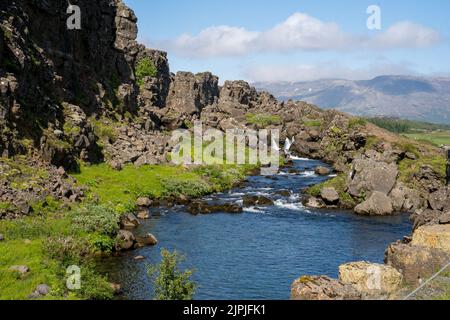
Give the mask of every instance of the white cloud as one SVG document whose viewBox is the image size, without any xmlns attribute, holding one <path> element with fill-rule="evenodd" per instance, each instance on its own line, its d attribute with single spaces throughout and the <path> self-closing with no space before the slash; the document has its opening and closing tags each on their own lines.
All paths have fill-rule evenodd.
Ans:
<svg viewBox="0 0 450 320">
<path fill-rule="evenodd" d="M 331 61 L 318 64 L 303 64 L 299 65 L 285 64 L 274 65 L 252 66 L 246 68 L 243 72 L 244 76 L 251 82 L 276 82 L 285 81 L 290 82 L 313 81 L 323 79 L 343 79 L 352 80 L 371 79 L 380 75 L 401 75 L 405 74 L 412 75 L 417 73 L 406 64 L 392 64 L 388 63 L 382 64 L 374 64 L 364 68 L 354 68 L 341 65 L 336 61 Z"/>
<path fill-rule="evenodd" d="M 203 30 L 196 36 L 191 36 L 187 34 L 182 35 L 172 42 L 167 43 L 168 47 L 177 53 L 191 57 L 203 58 L 215 56 L 226 56 L 243 55 L 249 52 L 252 43 L 258 38 L 259 34 L 258 32 L 250 32 L 243 28 L 239 28 L 226 26 L 214 26 Z"/>
<path fill-rule="evenodd" d="M 321 50 L 342 48 L 351 41 L 351 37 L 342 31 L 336 23 L 326 23 L 305 14 L 299 13 L 295 13 L 283 22 L 277 25 L 272 29 L 261 34 L 259 41 L 262 49 L 269 49 L 275 51 L 283 51 L 295 49 L 312 50 Z"/>
<path fill-rule="evenodd" d="M 383 50 L 401 48 L 422 48 L 437 44 L 441 38 L 438 32 L 430 28 L 410 22 L 400 22 L 393 25 L 384 32 L 379 33 L 373 37 L 350 34 L 343 31 L 337 24 L 330 22 L 324 22 L 318 19 L 302 13 L 295 13 L 286 20 L 265 31 L 250 31 L 244 28 L 228 26 L 213 26 L 205 29 L 195 36 L 184 34 L 173 40 L 166 41 L 156 44 L 166 50 L 188 58 L 202 58 L 237 56 L 241 56 L 256 52 L 271 53 L 305 50 L 347 50 L 370 49 Z"/>
<path fill-rule="evenodd" d="M 440 34 L 435 30 L 421 25 L 406 21 L 405 21 L 394 24 L 383 33 L 375 37 L 371 43 L 371 47 L 385 48 L 389 49 L 392 48 L 423 48 L 432 46 L 440 42 L 441 38 Z"/>
</svg>

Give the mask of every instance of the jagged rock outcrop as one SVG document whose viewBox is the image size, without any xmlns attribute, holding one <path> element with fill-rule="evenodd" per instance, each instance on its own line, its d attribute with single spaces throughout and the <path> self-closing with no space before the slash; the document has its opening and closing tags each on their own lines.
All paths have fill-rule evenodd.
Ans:
<svg viewBox="0 0 450 320">
<path fill-rule="evenodd" d="M 26 152 L 30 145 L 24 145 L 24 140 L 31 141 L 33 146 L 43 154 L 45 160 L 57 166 L 62 165 L 69 169 L 76 167 L 76 160 L 83 151 L 83 157 L 91 161 L 98 161 L 98 155 L 94 152 L 96 141 L 89 132 L 81 133 L 76 142 L 64 135 L 67 119 L 63 102 L 78 108 L 77 112 L 81 117 L 108 112 L 135 112 L 137 94 L 133 71 L 135 59 L 138 53 L 136 18 L 133 12 L 119 1 L 112 2 L 105 0 L 94 2 L 81 0 L 76 3 L 82 10 L 82 30 L 69 30 L 65 22 L 68 17 L 67 10 L 67 3 L 54 0 L 30 2 L 19 0 L 17 1 L 3 1 L 0 5 L 0 27 L 2 31 L 1 43 L 0 78 L 2 85 L 0 97 L 0 125 L 6 136 L 2 136 L 4 142 L 0 143 L 0 153 L 9 156 Z"/>
<path fill-rule="evenodd" d="M 362 296 L 353 286 L 344 284 L 341 282 L 325 276 L 315 277 L 304 276 L 294 282 L 291 289 L 291 300 L 296 300 L 360 300 Z"/>
<path fill-rule="evenodd" d="M 210 73 L 202 73 L 195 75 L 188 72 L 178 72 L 173 78 L 169 88 L 169 93 L 166 102 L 166 106 L 162 118 L 162 123 L 167 129 L 172 130 L 182 127 L 187 128 L 195 120 L 200 119 L 200 114 L 204 108 L 217 102 L 219 95 L 218 78 Z"/>
<path fill-rule="evenodd" d="M 403 275 L 393 267 L 379 264 L 374 264 L 367 262 L 355 262 L 339 266 L 339 280 L 344 284 L 353 286 L 360 293 L 367 296 L 378 297 L 387 296 L 394 293 L 399 290 L 403 281 Z"/>
<path fill-rule="evenodd" d="M 349 192 L 353 197 L 360 197 L 363 195 L 369 196 L 372 192 L 379 192 L 388 195 L 392 190 L 396 182 L 398 171 L 396 164 L 388 164 L 385 162 L 378 162 L 371 159 L 358 159 L 353 162 L 353 167 L 350 175 L 351 179 L 348 184 Z"/>
</svg>

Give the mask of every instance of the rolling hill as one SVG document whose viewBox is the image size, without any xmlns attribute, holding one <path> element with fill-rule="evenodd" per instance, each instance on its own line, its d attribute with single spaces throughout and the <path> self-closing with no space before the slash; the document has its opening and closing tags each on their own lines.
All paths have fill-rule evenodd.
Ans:
<svg viewBox="0 0 450 320">
<path fill-rule="evenodd" d="M 289 99 L 306 101 L 326 109 L 336 109 L 356 115 L 371 117 L 390 117 L 438 123 L 450 124 L 450 78 L 434 78 L 403 76 L 382 76 L 369 80 L 354 81 L 333 79 L 303 82 L 254 83 L 258 89 L 268 91 L 284 101 Z"/>
</svg>

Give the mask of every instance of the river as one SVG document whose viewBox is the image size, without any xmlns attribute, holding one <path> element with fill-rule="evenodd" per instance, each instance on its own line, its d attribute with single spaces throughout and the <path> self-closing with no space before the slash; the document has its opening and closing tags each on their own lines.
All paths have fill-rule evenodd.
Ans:
<svg viewBox="0 0 450 320">
<path fill-rule="evenodd" d="M 160 248 L 178 251 L 187 257 L 183 267 L 196 269 L 194 277 L 198 287 L 195 299 L 202 300 L 216 299 L 227 300 L 258 299 L 289 299 L 291 283 L 302 275 L 326 275 L 337 278 L 339 264 L 355 261 L 366 261 L 382 263 L 387 246 L 411 232 L 411 225 L 407 215 L 388 217 L 361 217 L 349 212 L 338 210 L 313 210 L 305 208 L 300 202 L 300 192 L 306 187 L 330 178 L 314 175 L 314 169 L 324 163 L 305 159 L 295 159 L 293 168 L 284 169 L 279 175 L 272 177 L 255 176 L 250 178 L 244 187 L 210 197 L 205 200 L 217 202 L 241 202 L 244 194 L 268 196 L 275 201 L 275 205 L 264 208 L 248 208 L 241 214 L 216 214 L 192 216 L 181 207 L 170 209 L 158 209 L 153 218 L 144 222 L 137 233 L 152 233 L 159 239 L 159 245 L 123 254 L 122 256 L 109 259 L 104 264 L 114 281 L 121 284 L 125 299 L 152 299 L 152 287 L 146 272 L 146 265 L 160 262 Z M 136 255 L 144 255 L 145 261 L 134 261 Z"/>
</svg>

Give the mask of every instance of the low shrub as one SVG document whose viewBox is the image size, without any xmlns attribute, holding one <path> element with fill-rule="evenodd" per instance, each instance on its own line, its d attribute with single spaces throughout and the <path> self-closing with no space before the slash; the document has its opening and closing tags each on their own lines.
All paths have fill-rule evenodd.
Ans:
<svg viewBox="0 0 450 320">
<path fill-rule="evenodd" d="M 162 258 L 162 262 L 158 265 L 148 267 L 148 273 L 151 278 L 152 279 L 155 293 L 155 300 L 192 300 L 194 296 L 196 288 L 196 284 L 190 279 L 195 271 L 189 270 L 181 271 L 179 268 L 179 264 L 185 260 L 185 257 L 181 256 L 176 251 L 172 253 L 163 249 L 161 252 Z"/>
<path fill-rule="evenodd" d="M 153 62 L 150 58 L 146 57 L 138 61 L 135 72 L 137 84 L 140 86 L 144 85 L 144 81 L 145 77 L 156 77 L 157 75 L 157 70 L 154 63 Z"/>
<path fill-rule="evenodd" d="M 86 206 L 78 208 L 71 213 L 72 220 L 74 227 L 85 232 L 92 233 L 97 233 L 101 235 L 110 236 L 114 236 L 119 230 L 120 216 L 113 210 L 105 206 L 95 204 L 91 204 Z"/>
</svg>

